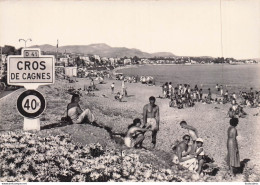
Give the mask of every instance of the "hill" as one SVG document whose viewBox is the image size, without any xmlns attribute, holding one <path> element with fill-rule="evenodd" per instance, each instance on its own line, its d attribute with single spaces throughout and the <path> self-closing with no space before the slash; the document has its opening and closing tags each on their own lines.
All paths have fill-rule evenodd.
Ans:
<svg viewBox="0 0 260 185">
<path fill-rule="evenodd" d="M 95 54 L 100 56 L 103 57 L 131 57 L 137 56 L 141 58 L 148 58 L 156 56 L 159 57 L 174 57 L 175 55 L 169 52 L 165 52 L 151 53 L 144 52 L 138 49 L 133 48 L 119 47 L 112 47 L 106 44 L 102 43 L 97 43 L 99 44 L 81 45 L 76 45 L 60 46 L 58 49 L 59 52 L 66 52 L 70 53 L 91 54 Z M 30 47 L 32 48 L 36 47 L 39 48 L 43 51 L 56 52 L 56 47 L 48 44 L 44 44 L 46 45 L 36 45 Z"/>
</svg>

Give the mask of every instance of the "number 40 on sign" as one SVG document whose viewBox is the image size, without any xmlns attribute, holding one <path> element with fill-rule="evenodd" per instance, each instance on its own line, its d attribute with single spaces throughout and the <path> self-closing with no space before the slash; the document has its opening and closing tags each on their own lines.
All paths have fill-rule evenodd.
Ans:
<svg viewBox="0 0 260 185">
<path fill-rule="evenodd" d="M 46 105 L 46 103 L 44 97 L 43 98 L 42 94 L 35 90 L 26 90 L 18 97 L 17 102 L 17 108 L 20 114 L 28 118 L 35 118 L 39 116 L 44 112 Z"/>
</svg>

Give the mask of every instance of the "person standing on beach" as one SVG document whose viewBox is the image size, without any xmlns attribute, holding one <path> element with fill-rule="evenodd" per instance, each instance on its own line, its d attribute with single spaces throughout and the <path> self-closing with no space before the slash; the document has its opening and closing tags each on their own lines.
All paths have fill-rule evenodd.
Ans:
<svg viewBox="0 0 260 185">
<path fill-rule="evenodd" d="M 209 101 L 212 99 L 211 89 L 209 87 L 208 92 L 208 97 L 207 97 Z"/>
<path fill-rule="evenodd" d="M 199 98 L 201 102 L 203 98 L 203 90 L 201 88 L 199 91 Z"/>
<path fill-rule="evenodd" d="M 169 91 L 169 97 L 171 98 L 173 93 L 173 89 L 172 84 L 173 83 L 169 82 L 169 87 L 168 85 Z"/>
<path fill-rule="evenodd" d="M 151 96 L 149 99 L 149 104 L 146 104 L 143 108 L 143 124 L 144 124 L 146 128 L 151 128 L 152 132 L 152 140 L 153 148 L 155 147 L 156 143 L 156 139 L 157 133 L 159 129 L 160 116 L 159 113 L 159 105 L 158 107 L 155 103 L 156 100 L 155 97 Z"/>
<path fill-rule="evenodd" d="M 127 95 L 126 89 L 125 80 L 123 78 L 122 83 L 122 95 L 125 96 Z"/>
<path fill-rule="evenodd" d="M 111 93 L 114 94 L 114 88 L 115 86 L 114 81 L 111 85 Z"/>
<path fill-rule="evenodd" d="M 220 95 L 223 96 L 223 87 L 224 86 L 220 85 Z"/>
<path fill-rule="evenodd" d="M 96 90 L 95 89 L 95 86 L 94 81 L 95 80 L 91 79 L 90 86 L 92 91 Z"/>
<path fill-rule="evenodd" d="M 230 119 L 230 127 L 229 127 L 227 132 L 228 136 L 227 143 L 227 153 L 228 151 L 227 158 L 227 164 L 228 164 L 231 175 L 234 175 L 235 177 L 234 170 L 239 167 L 240 167 L 240 158 L 239 154 L 238 143 L 236 138 L 238 134 L 237 135 L 237 131 L 236 127 L 238 124 L 238 118 L 234 118 Z"/>
</svg>

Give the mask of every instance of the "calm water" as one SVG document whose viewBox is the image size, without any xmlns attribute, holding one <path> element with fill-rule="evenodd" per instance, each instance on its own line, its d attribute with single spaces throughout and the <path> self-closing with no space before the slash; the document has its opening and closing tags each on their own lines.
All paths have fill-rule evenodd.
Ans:
<svg viewBox="0 0 260 185">
<path fill-rule="evenodd" d="M 147 76 L 147 75 L 155 77 L 156 85 L 160 85 L 166 82 L 172 82 L 174 86 L 179 83 L 184 84 L 190 84 L 192 88 L 197 84 L 199 88 L 207 89 L 208 88 L 215 89 L 216 84 L 222 84 L 225 89 L 229 90 L 229 92 L 244 90 L 248 91 L 252 87 L 256 90 L 260 90 L 260 64 L 249 64 L 247 65 L 149 65 L 141 66 L 138 68 L 131 68 L 119 70 L 118 72 L 121 72 L 127 75 L 136 75 L 140 76 L 142 75 Z"/>
</svg>

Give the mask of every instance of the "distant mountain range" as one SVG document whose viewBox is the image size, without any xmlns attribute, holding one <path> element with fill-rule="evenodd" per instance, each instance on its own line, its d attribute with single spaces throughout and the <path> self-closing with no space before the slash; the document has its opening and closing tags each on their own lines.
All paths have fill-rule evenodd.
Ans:
<svg viewBox="0 0 260 185">
<path fill-rule="evenodd" d="M 64 53 L 66 49 L 67 54 L 68 53 L 74 53 L 100 55 L 98 56 L 105 57 L 132 57 L 136 56 L 140 58 L 161 57 L 173 57 L 177 56 L 169 52 L 162 52 L 150 53 L 144 52 L 138 49 L 133 48 L 131 49 L 124 47 L 112 47 L 106 44 L 102 43 L 97 43 L 99 44 L 81 45 L 77 45 L 59 46 L 58 51 L 59 52 Z M 40 51 L 56 52 L 56 46 L 48 45 L 50 44 L 46 44 L 44 45 L 36 45 L 29 47 L 32 48 L 39 48 L 42 50 Z"/>
</svg>

